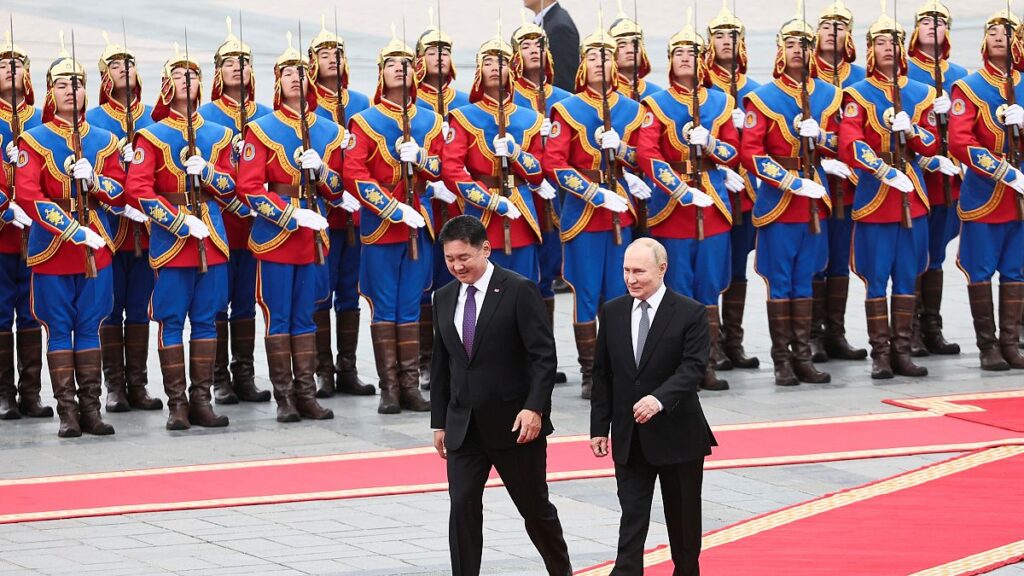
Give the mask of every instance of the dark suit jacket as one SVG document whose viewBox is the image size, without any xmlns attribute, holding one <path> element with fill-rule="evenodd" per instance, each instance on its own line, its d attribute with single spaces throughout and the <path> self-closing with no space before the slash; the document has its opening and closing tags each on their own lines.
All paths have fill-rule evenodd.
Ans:
<svg viewBox="0 0 1024 576">
<path fill-rule="evenodd" d="M 709 354 L 709 336 L 705 305 L 667 290 L 654 317 L 638 367 L 634 357 L 631 328 L 633 297 L 626 295 L 607 302 L 599 318 L 599 331 L 594 361 L 591 421 L 591 437 L 611 436 L 613 460 L 624 465 L 628 459 L 633 435 L 638 434 L 644 456 L 651 465 L 662 466 L 698 459 L 711 453 L 711 446 L 717 444 L 704 416 L 697 395 L 698 386 L 703 380 Z M 631 407 L 645 395 L 654 395 L 665 408 L 644 425 L 636 424 Z"/>
<path fill-rule="evenodd" d="M 554 66 L 554 85 L 571 93 L 575 93 L 575 75 L 580 62 L 580 37 L 577 29 L 569 13 L 561 7 L 560 3 L 555 3 L 545 15 L 543 21 L 543 27 L 548 37 Z"/>
<path fill-rule="evenodd" d="M 554 431 L 549 418 L 556 367 L 555 344 L 543 300 L 535 283 L 496 264 L 478 316 L 472 357 L 468 357 L 454 323 L 461 282 L 450 282 L 435 293 L 434 314 L 434 341 L 431 375 L 432 428 L 446 430 L 446 447 L 456 451 L 463 443 L 471 418 L 486 448 L 510 448 L 515 446 L 518 433 L 510 432 L 517 415 L 524 407 L 542 414 L 542 436 Z"/>
</svg>

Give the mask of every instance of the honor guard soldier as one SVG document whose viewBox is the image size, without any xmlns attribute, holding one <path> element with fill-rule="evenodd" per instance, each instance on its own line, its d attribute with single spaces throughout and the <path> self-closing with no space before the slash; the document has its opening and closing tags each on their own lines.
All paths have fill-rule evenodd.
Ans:
<svg viewBox="0 0 1024 576">
<path fill-rule="evenodd" d="M 113 206 L 124 206 L 124 174 L 116 137 L 108 131 L 89 125 L 85 119 L 86 93 L 84 68 L 65 51 L 61 32 L 61 53 L 47 71 L 47 91 L 42 118 L 43 124 L 20 134 L 16 189 L 18 199 L 35 222 L 29 235 L 27 264 L 32 270 L 32 311 L 47 331 L 47 363 L 60 422 L 58 437 L 76 437 L 82 434 L 110 435 L 115 429 L 102 421 L 100 398 L 102 383 L 99 328 L 112 309 L 112 238 L 105 218 L 97 212 L 100 202 Z"/>
<path fill-rule="evenodd" d="M 356 202 L 355 197 L 345 196 L 340 175 L 344 130 L 329 120 L 315 114 L 316 96 L 308 84 L 307 63 L 303 55 L 291 46 L 292 38 L 288 32 L 288 47 L 275 62 L 274 111 L 253 122 L 246 133 L 239 168 L 239 193 L 255 213 L 249 245 L 257 260 L 256 298 L 263 312 L 266 325 L 265 345 L 279 422 L 295 422 L 302 418 L 320 420 L 333 418 L 333 411 L 322 407 L 315 398 L 316 328 L 313 317 L 317 302 L 329 297 L 329 274 L 325 265 L 329 242 L 325 200 L 342 200 L 350 209 Z"/>
<path fill-rule="evenodd" d="M 443 144 L 442 119 L 428 108 L 416 105 L 417 89 L 412 73 L 414 53 L 406 44 L 396 38 L 392 28 L 392 39 L 378 54 L 379 75 L 373 106 L 350 119 L 350 128 L 355 142 L 346 154 L 344 170 L 346 188 L 356 191 L 363 206 L 361 221 L 361 237 L 364 244 L 360 275 L 360 291 L 370 304 L 373 316 L 370 326 L 381 395 L 378 412 L 382 414 L 398 413 L 402 410 L 430 411 L 430 404 L 419 393 L 419 324 L 422 293 L 430 288 L 434 231 L 426 183 L 440 180 L 440 155 Z"/>
<path fill-rule="evenodd" d="M 551 112 L 552 125 L 543 160 L 546 176 L 565 192 L 561 217 L 561 237 L 564 244 L 563 274 L 574 293 L 574 331 L 582 377 L 581 396 L 589 399 L 592 387 L 593 358 L 597 332 L 596 318 L 599 304 L 626 293 L 621 267 L 625 249 L 632 239 L 631 227 L 635 217 L 629 194 L 645 199 L 650 196 L 650 190 L 641 179 L 624 169 L 639 171 L 635 146 L 628 144 L 634 139 L 643 117 L 638 103 L 620 94 L 615 59 L 615 43 L 601 26 L 581 43 L 581 60 L 576 76 L 576 94 L 555 104 Z"/>
<path fill-rule="evenodd" d="M 150 307 L 150 318 L 159 324 L 158 352 L 169 411 L 167 430 L 183 430 L 192 426 L 227 427 L 229 418 L 215 413 L 210 402 L 217 344 L 216 315 L 226 307 L 228 246 L 220 205 L 242 206 L 235 199 L 234 167 L 231 161 L 231 130 L 204 119 L 197 111 L 201 97 L 201 69 L 197 62 L 180 53 L 175 43 L 175 55 L 164 64 L 161 88 L 152 116 L 155 123 L 137 132 L 127 186 L 130 204 L 150 217 L 150 263 L 157 274 Z M 186 398 L 186 376 L 183 334 L 186 317 L 190 324 L 189 369 L 190 384 Z"/>
<path fill-rule="evenodd" d="M 943 265 L 945 261 L 947 245 L 959 234 L 960 220 L 956 210 L 962 178 L 961 168 L 948 161 L 948 135 L 939 129 L 940 156 L 920 158 L 931 209 L 928 217 L 929 233 L 929 267 L 921 277 L 917 311 L 915 315 L 915 339 L 911 341 L 920 345 L 917 355 L 937 354 L 944 355 L 960 354 L 959 345 L 947 341 L 942 332 L 941 308 L 943 288 Z M 933 104 L 941 128 L 948 125 L 948 115 L 951 105 L 949 95 L 954 83 L 967 75 L 966 69 L 948 60 L 951 48 L 950 33 L 952 18 L 946 6 L 936 0 L 931 0 L 917 10 L 915 28 L 911 36 L 908 52 L 909 62 L 908 77 L 941 90 Z"/>
<path fill-rule="evenodd" d="M 725 183 L 726 177 L 741 178 L 727 166 L 739 167 L 739 135 L 731 119 L 735 104 L 731 96 L 721 91 L 705 88 L 709 82 L 703 54 L 706 41 L 697 33 L 692 20 L 669 40 L 669 88 L 642 100 L 643 120 L 637 141 L 639 164 L 658 189 L 649 202 L 650 235 L 665 246 L 670 262 L 665 282 L 670 289 L 705 305 L 712 350 L 717 348 L 720 333 L 718 299 L 730 282 L 730 235 L 732 213 Z M 727 390 L 729 383 L 716 377 L 715 362 L 708 362 L 702 388 L 709 390 Z"/>
<path fill-rule="evenodd" d="M 19 153 L 14 135 L 41 125 L 41 112 L 33 107 L 34 99 L 30 75 L 29 56 L 8 37 L 4 45 L 0 46 L 0 163 L 7 182 L 8 205 L 0 214 L 0 419 L 16 419 L 23 415 L 31 417 L 53 417 L 53 409 L 41 404 L 42 330 L 31 311 L 30 295 L 31 277 L 23 251 L 32 221 L 21 207 L 14 202 L 17 165 Z M 11 329 L 17 325 L 17 363 L 15 363 L 15 336 Z M 15 364 L 18 368 L 17 388 L 15 384 Z"/>
<path fill-rule="evenodd" d="M 1018 18 L 1004 10 L 989 18 L 985 26 L 986 33 L 982 48 L 983 68 L 955 83 L 951 93 L 950 146 L 954 157 L 968 167 L 959 199 L 958 211 L 962 224 L 958 257 L 958 265 L 967 277 L 970 304 L 982 370 L 1003 370 L 1024 368 L 1024 360 L 1018 348 L 1021 312 L 1024 301 L 1024 200 L 1024 175 L 1019 168 L 1022 143 L 1018 136 L 1024 131 L 1024 110 L 1015 102 L 1021 90 L 1021 75 L 1016 69 L 1021 55 L 1020 39 L 1008 43 L 1008 31 L 1020 29 Z M 998 332 L 997 340 L 993 299 L 992 278 L 996 271 L 1000 274 Z"/>
<path fill-rule="evenodd" d="M 270 400 L 270 392 L 256 388 L 254 362 L 256 261 L 248 247 L 248 240 L 254 215 L 245 207 L 232 206 L 230 210 L 221 211 L 230 252 L 227 266 L 227 308 L 218 312 L 216 323 L 217 347 L 214 374 L 214 396 L 216 404 L 237 404 L 240 400 L 250 402 L 266 402 Z M 232 162 L 237 167 L 241 146 L 242 134 L 248 123 L 270 112 L 269 108 L 256 102 L 251 48 L 240 40 L 232 31 L 231 18 L 226 18 L 228 35 L 214 54 L 214 71 L 210 101 L 199 107 L 199 113 L 205 121 L 218 124 L 229 129 L 233 135 Z M 229 348 L 231 358 L 229 371 Z"/>
<path fill-rule="evenodd" d="M 852 269 L 866 284 L 866 318 L 872 360 L 872 379 L 892 378 L 894 374 L 909 376 L 925 376 L 928 370 L 913 363 L 910 353 L 911 327 L 915 304 L 914 294 L 917 277 L 926 270 L 928 253 L 927 223 L 928 201 L 922 172 L 917 162 L 919 156 L 935 157 L 938 150 L 935 115 L 931 107 L 934 89 L 905 77 L 907 63 L 903 49 L 904 31 L 891 17 L 883 14 L 868 30 L 867 78 L 846 89 L 843 104 L 843 119 L 840 129 L 840 158 L 855 170 L 858 181 L 855 191 Z M 887 288 L 891 280 L 891 317 L 887 307 Z"/>
<path fill-rule="evenodd" d="M 618 82 L 620 92 L 632 99 L 638 101 L 662 90 L 662 88 L 645 80 L 651 71 L 651 64 L 645 47 L 643 30 L 637 21 L 628 17 L 623 10 L 621 0 L 619 0 L 619 8 L 616 19 L 612 22 L 608 31 L 616 44 L 615 60 L 618 72 Z"/>
<path fill-rule="evenodd" d="M 541 235 L 537 208 L 531 188 L 545 181 L 540 161 L 542 117 L 531 109 L 513 105 L 508 62 L 513 56 L 511 47 L 498 37 L 483 43 L 477 54 L 477 67 L 468 105 L 452 112 L 450 126 L 451 136 L 443 151 L 442 168 L 445 181 L 450 188 L 458 191 L 465 203 L 465 213 L 479 219 L 485 226 L 492 251 L 489 259 L 502 267 L 514 271 L 536 283 L 540 281 L 538 251 Z"/>
<path fill-rule="evenodd" d="M 769 288 L 767 307 L 775 383 L 781 386 L 830 382 L 830 374 L 815 369 L 811 357 L 812 281 L 815 274 L 825 268 L 828 256 L 827 238 L 828 214 L 832 206 L 828 194 L 826 173 L 849 173 L 849 169 L 834 159 L 838 151 L 837 114 L 841 101 L 841 92 L 828 83 L 814 77 L 812 60 L 815 37 L 814 29 L 798 14 L 782 26 L 777 35 L 777 50 L 773 71 L 774 81 L 760 87 L 746 97 L 747 116 L 742 139 L 742 159 L 750 173 L 760 180 L 753 212 L 753 224 L 759 228 L 754 266 Z"/>
<path fill-rule="evenodd" d="M 162 401 L 148 396 L 149 314 L 149 305 L 154 283 L 154 274 L 148 259 L 148 233 L 145 215 L 127 204 L 123 209 L 110 209 L 107 216 L 111 230 L 114 249 L 112 268 L 113 294 L 113 310 L 100 329 L 103 372 L 107 387 L 106 412 L 124 412 L 131 409 L 158 410 L 163 408 Z M 121 140 L 123 163 L 126 170 L 133 156 L 131 146 L 135 131 L 152 124 L 152 108 L 141 101 L 141 88 L 134 56 L 125 46 L 112 44 L 104 32 L 105 47 L 98 64 L 100 76 L 99 105 L 87 111 L 86 116 L 90 126 L 103 128 Z"/>
<path fill-rule="evenodd" d="M 315 312 L 317 359 L 317 398 L 332 397 L 336 390 L 342 393 L 356 395 L 373 395 L 376 388 L 359 380 L 356 365 L 360 320 L 358 282 L 362 244 L 358 237 L 360 215 L 357 202 L 328 207 L 330 249 L 327 260 L 330 296 L 317 304 Z M 346 49 L 343 38 L 327 30 L 322 16 L 320 31 L 308 47 L 310 66 L 309 76 L 317 102 L 315 113 L 334 122 L 344 129 L 343 150 L 351 143 L 347 130 L 347 119 L 369 107 L 369 100 L 366 95 L 348 88 L 349 72 Z M 333 307 L 336 317 L 337 360 L 332 359 L 331 338 L 331 311 Z"/>
<path fill-rule="evenodd" d="M 845 316 L 848 298 L 853 217 L 854 182 L 849 178 L 830 175 L 828 180 L 832 209 L 827 231 L 828 237 L 828 263 L 825 269 L 815 274 L 811 332 L 812 361 L 824 362 L 830 359 L 859 360 L 867 358 L 867 350 L 853 347 L 846 339 Z M 835 0 L 819 16 L 815 47 L 814 68 L 818 78 L 840 91 L 864 79 L 867 71 L 856 63 L 856 50 L 852 35 L 854 22 L 852 13 L 841 0 Z M 841 109 L 836 119 L 841 121 Z"/>
<path fill-rule="evenodd" d="M 716 370 L 738 368 L 750 369 L 759 367 L 759 358 L 747 356 L 743 346 L 744 331 L 742 325 L 747 289 L 747 267 L 748 257 L 755 247 L 756 229 L 752 222 L 751 212 L 755 197 L 755 184 L 742 164 L 737 171 L 742 179 L 726 178 L 726 187 L 729 192 L 729 205 L 732 217 L 730 256 L 731 264 L 731 277 L 728 288 L 722 293 L 721 312 L 721 349 L 712 351 L 717 357 Z M 708 49 L 706 53 L 706 69 L 711 82 L 711 89 L 725 92 L 733 98 L 735 107 L 732 112 L 732 123 L 737 130 L 742 130 L 745 117 L 744 98 L 760 85 L 746 76 L 748 57 L 745 39 L 745 26 L 723 3 L 723 7 L 708 25 Z"/>
</svg>

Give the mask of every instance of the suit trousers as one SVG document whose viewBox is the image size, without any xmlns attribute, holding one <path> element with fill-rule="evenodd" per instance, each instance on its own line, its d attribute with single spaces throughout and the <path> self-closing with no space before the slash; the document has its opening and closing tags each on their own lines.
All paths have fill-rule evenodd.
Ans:
<svg viewBox="0 0 1024 576">
<path fill-rule="evenodd" d="M 622 512 L 619 533 L 618 550 L 612 576 L 643 576 L 643 551 L 649 527 L 655 480 L 660 480 L 664 509 L 675 576 L 699 576 L 699 557 L 701 546 L 702 519 L 701 512 L 701 492 L 704 458 L 665 466 L 654 466 L 645 459 L 638 434 L 635 430 L 627 463 L 623 465 L 616 464 L 615 471 L 618 495 Z"/>
<path fill-rule="evenodd" d="M 557 511 L 549 500 L 546 479 L 546 437 L 541 437 L 530 443 L 507 449 L 489 449 L 484 446 L 475 425 L 471 419 L 463 445 L 447 453 L 447 467 L 451 505 L 449 537 L 453 576 L 475 576 L 480 574 L 483 539 L 482 527 L 483 519 L 482 495 L 492 466 L 496 468 L 509 494 L 525 522 L 527 533 L 542 557 L 549 575 L 568 576 L 573 572 Z"/>
</svg>

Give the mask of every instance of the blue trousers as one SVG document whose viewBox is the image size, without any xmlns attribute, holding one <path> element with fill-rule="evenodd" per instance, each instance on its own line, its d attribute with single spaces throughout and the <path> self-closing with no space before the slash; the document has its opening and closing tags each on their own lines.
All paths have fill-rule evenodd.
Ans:
<svg viewBox="0 0 1024 576">
<path fill-rule="evenodd" d="M 57 275 L 33 273 L 31 283 L 32 312 L 47 332 L 47 352 L 72 350 L 81 351 L 100 348 L 99 329 L 101 323 L 110 313 L 113 303 L 112 271 L 109 266 L 98 271 L 95 279 L 86 279 L 84 274 Z"/>
<path fill-rule="evenodd" d="M 113 305 L 111 313 L 104 322 L 105 325 L 118 326 L 125 324 L 149 324 L 149 305 L 155 282 L 155 275 L 148 260 L 148 251 L 144 251 L 140 257 L 136 257 L 132 251 L 114 253 L 112 265 L 113 275 Z"/>
<path fill-rule="evenodd" d="M 771 300 L 812 298 L 812 284 L 815 274 L 823 270 L 827 264 L 827 252 L 825 247 L 828 241 L 827 220 L 821 220 L 822 229 L 820 234 L 813 234 L 807 223 L 790 223 L 774 222 L 758 229 L 755 269 L 764 280 L 768 288 L 769 296 Z"/>
<path fill-rule="evenodd" d="M 560 232 L 555 226 L 551 231 L 542 233 L 543 243 L 537 248 L 540 274 L 539 286 L 542 298 L 547 299 L 554 298 L 553 281 L 561 274 L 563 262 L 563 253 Z"/>
<path fill-rule="evenodd" d="M 257 274 L 256 299 L 263 312 L 267 336 L 287 334 L 295 336 L 315 332 L 316 327 L 313 318 L 313 314 L 318 302 L 327 290 L 327 275 L 325 266 L 313 263 L 301 265 L 285 264 L 263 261 L 257 261 Z"/>
<path fill-rule="evenodd" d="M 358 284 L 362 243 L 357 239 L 354 245 L 349 246 L 347 242 L 347 232 L 343 229 L 337 230 L 331 229 L 329 233 L 330 247 L 327 264 L 328 272 L 329 291 L 333 296 L 333 307 L 336 312 L 358 311 L 359 303 Z M 332 302 L 331 297 L 317 302 L 317 310 L 327 310 L 331 308 Z"/>
<path fill-rule="evenodd" d="M 941 205 L 933 206 L 928 217 L 929 237 L 929 269 L 934 270 L 942 269 L 946 256 L 946 249 L 949 243 L 958 235 L 960 228 L 960 220 L 957 211 L 957 204 L 955 200 L 952 206 L 946 207 Z"/>
<path fill-rule="evenodd" d="M 538 256 L 539 246 L 535 244 L 513 249 L 511 255 L 506 256 L 503 250 L 492 250 L 490 260 L 494 263 L 502 267 L 513 271 L 536 283 L 540 281 L 540 272 Z"/>
<path fill-rule="evenodd" d="M 890 278 L 892 295 L 914 295 L 916 278 L 926 270 L 928 262 L 928 229 L 926 217 L 922 216 L 912 220 L 912 228 L 908 230 L 899 223 L 855 223 L 853 234 L 853 271 L 865 282 L 868 299 L 886 297 Z"/>
<path fill-rule="evenodd" d="M 419 259 L 414 261 L 409 258 L 407 242 L 388 244 L 373 244 L 364 246 L 360 269 L 360 291 L 371 307 L 372 313 L 372 322 L 391 322 L 402 324 L 418 322 L 420 318 L 420 308 L 424 291 L 429 292 L 433 262 L 433 244 L 425 238 L 426 234 L 422 230 L 419 236 Z"/>
<path fill-rule="evenodd" d="M 625 294 L 626 290 L 622 269 L 625 251 L 632 239 L 632 233 L 630 227 L 622 227 L 622 244 L 615 245 L 613 231 L 597 232 L 583 232 L 563 245 L 563 277 L 573 290 L 575 306 L 575 323 L 586 323 L 596 320 L 599 305 L 604 302 Z"/>
<path fill-rule="evenodd" d="M 40 326 L 31 311 L 31 272 L 19 254 L 0 254 L 0 332 L 10 332 L 16 321 L 18 330 L 34 329 Z"/>
<path fill-rule="evenodd" d="M 164 267 L 156 272 L 156 281 L 150 305 L 150 318 L 159 324 L 159 347 L 182 346 L 185 319 L 189 320 L 191 340 L 213 339 L 217 337 L 215 321 L 218 313 L 225 309 L 227 298 L 227 264 L 217 264 L 209 267 L 205 274 L 199 272 L 198 267 Z"/>
<path fill-rule="evenodd" d="M 752 212 L 749 211 L 743 214 L 742 222 L 732 227 L 730 231 L 731 277 L 731 282 L 747 282 L 747 264 L 749 253 L 755 249 L 757 228 L 752 224 Z"/>
<path fill-rule="evenodd" d="M 655 238 L 665 246 L 668 256 L 668 267 L 665 278 L 666 285 L 674 291 L 696 300 L 705 305 L 717 305 L 721 293 L 730 285 L 730 233 L 723 232 L 712 236 L 708 236 L 702 241 L 691 239 Z"/>
<path fill-rule="evenodd" d="M 242 320 L 255 318 L 255 309 L 256 259 L 248 249 L 231 249 L 230 258 L 227 264 L 227 305 L 224 310 L 217 313 L 216 321 L 235 320 Z M 231 307 L 229 315 L 227 306 Z"/>
<path fill-rule="evenodd" d="M 1000 282 L 1024 282 L 1024 223 L 1018 221 L 996 224 L 973 222 L 968 221 L 962 224 L 958 258 L 958 265 L 971 283 L 989 282 L 997 271 L 1000 276 Z"/>
<path fill-rule="evenodd" d="M 827 265 L 824 271 L 816 274 L 814 278 L 820 280 L 826 277 L 848 277 L 850 273 L 850 256 L 853 224 L 852 211 L 848 206 L 844 213 L 844 218 L 840 220 L 833 217 L 827 220 L 827 228 L 828 242 L 824 247 L 826 251 Z"/>
</svg>

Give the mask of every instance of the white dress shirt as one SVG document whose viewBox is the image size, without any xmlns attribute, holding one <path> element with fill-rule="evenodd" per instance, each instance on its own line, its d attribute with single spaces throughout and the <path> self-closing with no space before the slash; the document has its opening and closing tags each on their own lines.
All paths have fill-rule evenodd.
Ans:
<svg viewBox="0 0 1024 576">
<path fill-rule="evenodd" d="M 643 352 L 636 349 L 641 318 L 641 300 L 634 299 L 631 318 L 631 329 L 634 358 Z M 654 318 L 658 308 L 666 292 L 665 284 L 663 283 L 657 291 L 645 301 L 649 304 L 648 314 L 650 325 L 653 326 Z M 648 331 L 648 338 L 651 336 Z"/>
<path fill-rule="evenodd" d="M 476 282 L 472 284 L 477 290 L 475 297 L 477 321 L 480 314 L 485 296 L 487 292 L 490 281 L 493 275 L 494 268 L 493 264 L 488 261 L 486 269 L 484 273 Z M 455 311 L 454 320 L 455 327 L 460 338 L 462 338 L 464 311 L 469 284 L 461 284 L 459 295 Z"/>
<path fill-rule="evenodd" d="M 543 27 L 543 21 L 544 17 L 551 9 L 557 2 L 557 0 L 551 0 L 549 4 L 546 0 L 542 0 L 542 5 L 546 5 L 541 11 L 535 15 L 533 22 L 537 25 Z"/>
</svg>

